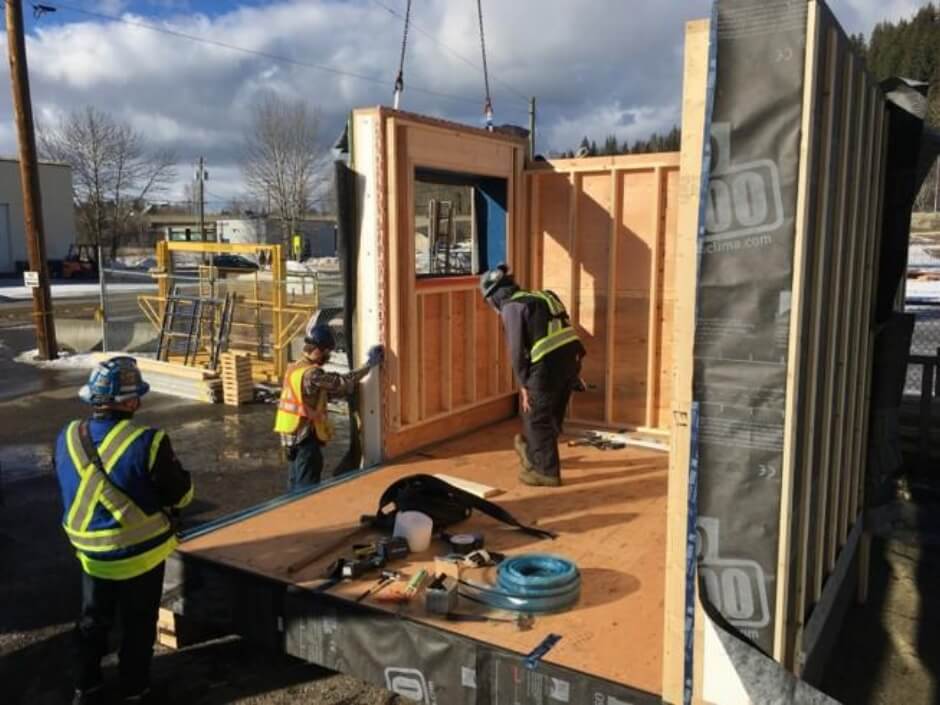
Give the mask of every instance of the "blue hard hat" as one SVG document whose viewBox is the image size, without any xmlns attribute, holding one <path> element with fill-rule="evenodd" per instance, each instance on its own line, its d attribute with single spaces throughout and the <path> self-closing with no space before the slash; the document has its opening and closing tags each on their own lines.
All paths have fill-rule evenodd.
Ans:
<svg viewBox="0 0 940 705">
<path fill-rule="evenodd" d="M 143 396 L 149 391 L 150 387 L 143 379 L 134 358 L 127 356 L 117 356 L 98 364 L 90 374 L 88 382 L 79 390 L 79 396 L 84 402 L 97 406 L 118 403 Z"/>
<path fill-rule="evenodd" d="M 314 326 L 308 332 L 304 339 L 304 342 L 322 349 L 334 350 L 336 347 L 336 340 L 331 328 L 325 324 L 319 324 Z"/>
</svg>

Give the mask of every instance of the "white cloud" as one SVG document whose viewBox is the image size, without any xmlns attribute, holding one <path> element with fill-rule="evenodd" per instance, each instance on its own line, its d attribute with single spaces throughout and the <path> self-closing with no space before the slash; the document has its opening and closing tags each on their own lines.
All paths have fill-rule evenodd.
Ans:
<svg viewBox="0 0 940 705">
<path fill-rule="evenodd" d="M 220 178 L 211 189 L 226 198 L 239 192 L 238 158 L 253 103 L 263 90 L 302 97 L 322 112 L 324 147 L 333 143 L 350 108 L 391 102 L 403 24 L 372 0 L 287 0 L 242 7 L 211 17 L 198 12 L 199 4 L 183 0 L 149 0 L 151 6 L 164 8 L 160 19 L 130 14 L 126 0 L 103 0 L 95 6 L 100 12 L 123 13 L 124 22 L 107 22 L 65 11 L 57 13 L 58 24 L 40 21 L 27 41 L 35 111 L 43 121 L 89 103 L 131 122 L 154 144 L 176 149 L 181 161 L 180 175 L 190 173 L 187 164 L 204 154 Z M 709 14 L 710 0 L 632 0 L 518 0 L 484 3 L 486 37 L 496 123 L 527 124 L 526 96 L 538 96 L 539 150 L 575 148 L 584 134 L 601 142 L 608 133 L 631 141 L 679 122 L 683 22 Z M 406 63 L 403 108 L 475 124 L 482 121 L 483 85 L 475 3 L 449 0 L 425 0 L 414 4 Z M 914 0 L 832 0 L 833 8 L 848 30 L 869 32 L 875 21 L 909 14 L 921 3 Z M 142 22 L 248 49 L 250 54 L 174 37 L 132 25 Z M 11 114 L 6 72 L 0 72 L 0 114 Z M 378 79 L 373 82 L 310 68 L 312 63 Z M 13 132 L 0 126 L 0 152 L 13 152 Z M 381 0 L 394 10 L 404 10 L 402 0 Z M 276 61 L 266 54 L 285 57 L 296 63 Z"/>
</svg>

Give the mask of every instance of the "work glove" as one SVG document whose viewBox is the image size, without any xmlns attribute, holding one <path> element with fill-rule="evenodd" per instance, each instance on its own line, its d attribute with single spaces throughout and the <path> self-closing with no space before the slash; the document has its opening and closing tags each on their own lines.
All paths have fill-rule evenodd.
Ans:
<svg viewBox="0 0 940 705">
<path fill-rule="evenodd" d="M 382 364 L 385 358 L 385 353 L 384 346 L 380 345 L 376 345 L 368 350 L 367 365 L 370 367 L 376 367 Z"/>
</svg>

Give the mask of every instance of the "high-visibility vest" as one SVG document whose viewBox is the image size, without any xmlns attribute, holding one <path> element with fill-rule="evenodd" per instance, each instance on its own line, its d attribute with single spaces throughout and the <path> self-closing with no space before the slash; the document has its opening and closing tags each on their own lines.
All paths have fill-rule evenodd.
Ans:
<svg viewBox="0 0 940 705">
<path fill-rule="evenodd" d="M 314 407 L 307 405 L 304 401 L 302 390 L 303 375 L 311 368 L 318 366 L 308 361 L 301 361 L 288 367 L 281 393 L 275 420 L 274 432 L 285 434 L 294 434 L 303 422 L 309 423 L 319 440 L 324 443 L 333 439 L 334 429 L 330 421 L 327 404 L 328 395 L 325 389 L 319 389 Z"/>
<path fill-rule="evenodd" d="M 520 290 L 511 297 L 511 301 L 522 301 L 528 299 L 535 299 L 543 302 L 549 309 L 549 319 L 547 329 L 544 335 L 533 342 L 529 355 L 530 362 L 534 364 L 538 362 L 551 352 L 571 343 L 577 342 L 579 339 L 575 329 L 571 326 L 567 312 L 557 295 L 550 291 L 530 291 Z"/>
<path fill-rule="evenodd" d="M 80 438 L 80 421 L 70 422 L 60 439 L 56 454 L 56 468 L 63 496 L 63 527 L 86 573 L 99 578 L 126 580 L 145 573 L 160 564 L 177 547 L 177 540 L 169 518 L 162 508 L 149 474 L 156 460 L 158 447 L 166 434 L 121 420 L 116 422 L 97 445 L 103 473 L 87 455 Z M 185 506 L 193 498 L 191 488 L 176 506 Z"/>
</svg>

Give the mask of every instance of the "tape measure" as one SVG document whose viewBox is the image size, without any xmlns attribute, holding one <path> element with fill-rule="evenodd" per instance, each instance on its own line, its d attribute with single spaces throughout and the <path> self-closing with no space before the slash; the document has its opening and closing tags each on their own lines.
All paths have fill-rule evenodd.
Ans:
<svg viewBox="0 0 940 705">
<path fill-rule="evenodd" d="M 476 533 L 461 533 L 459 534 L 445 535 L 444 537 L 451 547 L 452 552 L 461 555 L 466 555 L 474 551 L 481 549 L 484 545 L 484 538 L 482 534 Z"/>
</svg>

